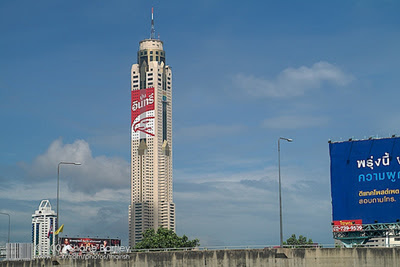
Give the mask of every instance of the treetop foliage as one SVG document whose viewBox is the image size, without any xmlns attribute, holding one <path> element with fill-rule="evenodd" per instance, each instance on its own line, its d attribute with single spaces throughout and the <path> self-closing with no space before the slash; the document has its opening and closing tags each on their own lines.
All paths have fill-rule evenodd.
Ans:
<svg viewBox="0 0 400 267">
<path fill-rule="evenodd" d="M 301 246 L 310 245 L 314 244 L 312 240 L 313 239 L 308 239 L 308 241 L 307 242 L 307 237 L 300 235 L 298 239 L 297 239 L 295 234 L 291 234 L 293 235 L 285 241 L 287 242 L 283 242 L 283 245 L 296 246 Z"/>
<path fill-rule="evenodd" d="M 167 248 L 192 248 L 200 245 L 198 239 L 191 240 L 190 241 L 186 235 L 179 237 L 173 230 L 169 230 L 165 228 L 159 227 L 156 233 L 153 228 L 147 230 L 143 233 L 143 237 L 142 241 L 137 244 L 135 248 L 138 249 L 146 249 Z"/>
</svg>

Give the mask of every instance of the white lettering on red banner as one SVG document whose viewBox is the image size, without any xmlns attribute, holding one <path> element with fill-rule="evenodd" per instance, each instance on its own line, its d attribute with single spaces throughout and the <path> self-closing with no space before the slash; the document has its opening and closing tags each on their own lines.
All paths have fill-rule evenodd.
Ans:
<svg viewBox="0 0 400 267">
<path fill-rule="evenodd" d="M 362 231 L 362 225 L 349 225 L 351 226 L 345 225 L 341 225 L 343 226 L 338 225 L 334 225 L 332 229 L 334 233 L 335 232 L 347 232 L 358 231 Z"/>
<path fill-rule="evenodd" d="M 362 220 L 360 219 L 356 219 L 354 220 L 347 220 L 333 221 L 333 226 L 332 228 L 333 232 L 343 232 L 358 231 L 362 231 Z"/>
<path fill-rule="evenodd" d="M 155 121 L 154 106 L 155 99 L 154 92 L 154 88 L 145 88 L 147 89 L 135 90 L 131 91 L 131 124 L 132 138 L 136 140 L 136 139 L 147 138 L 151 137 L 155 135 L 154 128 L 154 119 Z"/>
</svg>

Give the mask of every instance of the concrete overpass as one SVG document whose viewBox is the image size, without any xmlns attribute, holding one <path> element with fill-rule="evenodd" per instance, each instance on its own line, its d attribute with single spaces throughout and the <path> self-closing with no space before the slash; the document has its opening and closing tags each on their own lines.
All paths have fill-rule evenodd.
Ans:
<svg viewBox="0 0 400 267">
<path fill-rule="evenodd" d="M 229 267 L 233 266 L 238 267 L 324 267 L 332 266 L 337 267 L 385 267 L 400 266 L 400 248 L 317 248 L 297 249 L 283 248 L 224 250 L 180 251 L 139 252 L 126 254 L 106 255 L 95 255 L 84 258 L 73 257 L 67 258 L 57 258 L 37 259 L 30 261 L 6 261 L 0 262 L 0 267 L 36 267 L 51 266 L 55 265 L 75 267 L 82 266 L 90 267 L 94 266 L 105 267 L 126 267 L 130 266 L 141 267 L 155 266 L 178 267 Z"/>
</svg>

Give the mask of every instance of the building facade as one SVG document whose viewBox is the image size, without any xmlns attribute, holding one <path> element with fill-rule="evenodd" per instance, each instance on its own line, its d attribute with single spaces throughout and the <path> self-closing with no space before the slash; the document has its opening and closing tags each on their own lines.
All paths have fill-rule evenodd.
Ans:
<svg viewBox="0 0 400 267">
<path fill-rule="evenodd" d="M 49 200 L 42 200 L 38 208 L 32 216 L 32 244 L 33 242 L 32 255 L 34 257 L 41 256 L 45 256 L 52 255 L 52 251 L 53 244 L 56 244 L 56 235 L 53 234 L 57 225 L 57 216 L 56 212 L 52 210 L 51 205 Z"/>
<path fill-rule="evenodd" d="M 166 63 L 163 42 L 154 38 L 153 19 L 151 39 L 142 40 L 139 44 L 139 50 L 137 54 L 137 63 L 132 65 L 131 72 L 131 203 L 129 207 L 129 240 L 130 246 L 134 246 L 142 240 L 142 233 L 150 228 L 156 229 L 160 227 L 175 230 L 175 206 L 173 202 L 172 181 L 172 71 Z"/>
<path fill-rule="evenodd" d="M 7 243 L 6 246 L 6 260 L 13 261 L 24 260 L 28 260 L 32 259 L 33 245 L 32 243 Z"/>
</svg>

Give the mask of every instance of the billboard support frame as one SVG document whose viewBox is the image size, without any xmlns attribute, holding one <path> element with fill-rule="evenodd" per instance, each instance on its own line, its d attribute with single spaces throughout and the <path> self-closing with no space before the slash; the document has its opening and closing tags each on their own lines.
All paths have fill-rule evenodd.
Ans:
<svg viewBox="0 0 400 267">
<path fill-rule="evenodd" d="M 400 235 L 400 222 L 395 223 L 388 223 L 366 224 L 362 225 L 362 231 L 337 232 L 333 232 L 333 238 L 342 241 L 346 247 L 351 247 L 354 245 L 360 245 L 365 244 L 365 242 L 372 238 L 382 237 L 395 236 Z"/>
</svg>

